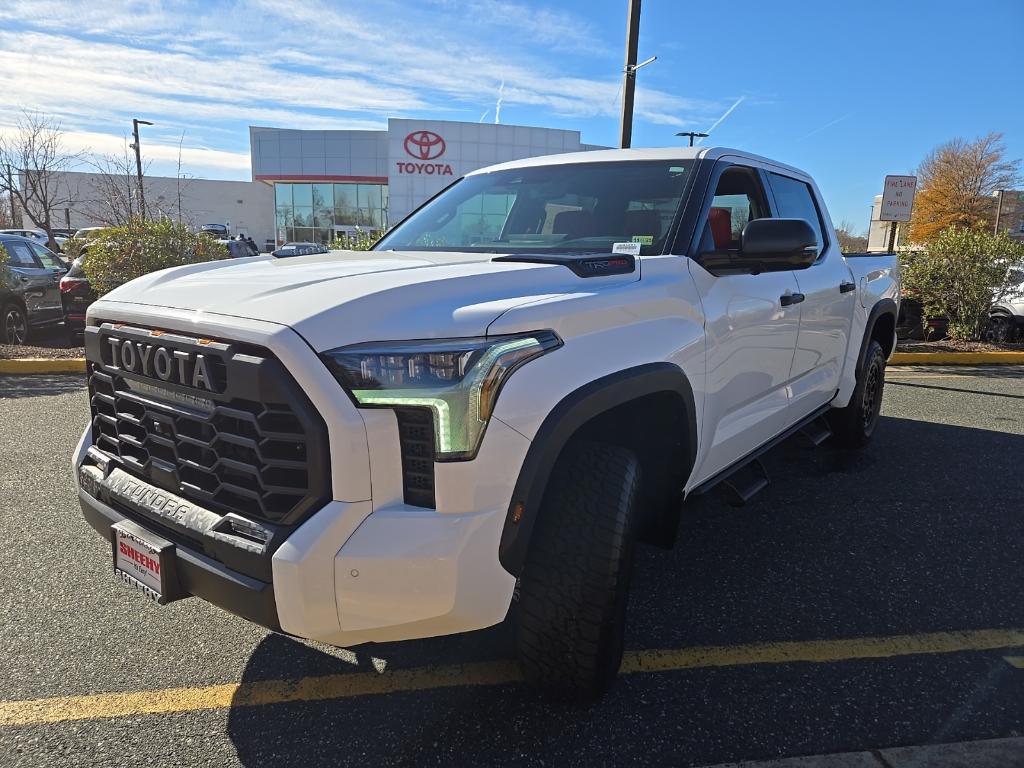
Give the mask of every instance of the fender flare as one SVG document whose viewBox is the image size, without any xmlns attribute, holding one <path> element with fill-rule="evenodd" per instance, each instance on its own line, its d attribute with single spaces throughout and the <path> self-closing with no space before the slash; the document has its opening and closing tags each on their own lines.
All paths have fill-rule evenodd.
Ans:
<svg viewBox="0 0 1024 768">
<path fill-rule="evenodd" d="M 862 370 L 867 353 L 869 342 L 872 337 L 875 325 L 880 317 L 884 315 L 891 315 L 895 326 L 897 319 L 898 311 L 896 302 L 890 298 L 883 298 L 876 303 L 868 315 L 857 361 L 855 374 L 858 378 Z"/>
<path fill-rule="evenodd" d="M 518 578 L 524 566 L 533 529 L 552 470 L 563 448 L 582 426 L 595 417 L 616 407 L 645 396 L 661 392 L 672 392 L 681 397 L 687 413 L 687 464 L 684 475 L 687 479 L 692 472 L 697 450 L 696 411 L 692 386 L 680 367 L 670 362 L 657 362 L 622 370 L 594 380 L 569 393 L 552 408 L 535 435 L 521 467 L 506 516 L 499 546 L 499 561 L 506 571 Z M 523 512 L 517 523 L 513 518 L 513 511 L 521 503 Z"/>
</svg>

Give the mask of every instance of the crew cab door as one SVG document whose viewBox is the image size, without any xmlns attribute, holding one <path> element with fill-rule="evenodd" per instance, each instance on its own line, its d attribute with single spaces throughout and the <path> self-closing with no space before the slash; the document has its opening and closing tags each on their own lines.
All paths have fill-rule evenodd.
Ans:
<svg viewBox="0 0 1024 768">
<path fill-rule="evenodd" d="M 741 233 L 748 220 L 773 216 L 764 187 L 764 170 L 752 165 L 717 162 L 697 228 L 697 245 L 691 249 L 691 272 L 701 297 L 705 318 L 706 350 L 705 405 L 700 449 L 694 481 L 699 483 L 729 466 L 788 427 L 788 385 L 797 339 L 801 306 L 788 301 L 799 290 L 793 271 L 712 273 L 701 265 L 701 253 L 739 249 Z"/>
<path fill-rule="evenodd" d="M 779 217 L 805 219 L 817 235 L 819 258 L 808 268 L 794 271 L 799 293 L 805 297 L 800 306 L 800 324 L 790 377 L 791 421 L 795 421 L 830 401 L 837 391 L 849 343 L 856 295 L 856 286 L 851 272 L 840 250 L 819 195 L 810 179 L 769 170 L 766 175 Z"/>
<path fill-rule="evenodd" d="M 52 310 L 48 310 L 47 295 L 52 279 L 51 272 L 43 268 L 36 258 L 30 243 L 26 240 L 16 240 L 10 239 L 3 242 L 9 258 L 8 264 L 12 274 L 14 292 L 22 297 L 25 303 L 30 326 L 53 319 Z M 59 277 L 57 290 L 59 303 Z"/>
</svg>

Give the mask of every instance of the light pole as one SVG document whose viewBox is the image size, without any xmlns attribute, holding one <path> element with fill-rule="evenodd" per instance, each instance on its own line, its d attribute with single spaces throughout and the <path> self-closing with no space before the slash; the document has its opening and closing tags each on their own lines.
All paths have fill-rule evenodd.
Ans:
<svg viewBox="0 0 1024 768">
<path fill-rule="evenodd" d="M 693 148 L 695 138 L 704 138 L 709 136 L 709 133 L 705 133 L 690 131 L 685 132 L 679 132 L 674 135 L 679 136 L 685 136 L 689 137 L 689 146 Z"/>
<path fill-rule="evenodd" d="M 143 173 L 142 169 L 139 132 L 139 125 L 153 126 L 153 123 L 145 120 L 133 119 L 133 129 L 134 143 L 131 145 L 135 152 L 137 171 L 138 194 L 140 217 L 144 221 L 146 216 L 143 183 Z"/>
<path fill-rule="evenodd" d="M 657 57 L 653 56 L 638 64 L 637 57 L 641 8 L 641 0 L 629 0 L 629 7 L 627 19 L 626 56 L 623 72 L 623 88 L 620 130 L 620 148 L 629 148 L 631 143 L 636 71 L 642 67 L 654 62 Z"/>
<path fill-rule="evenodd" d="M 998 233 L 999 223 L 1001 215 L 1001 211 L 1003 206 L 1003 200 L 1004 190 L 1000 189 L 993 193 L 993 196 L 997 197 L 998 200 L 997 205 L 997 209 L 995 218 L 994 233 L 996 236 Z"/>
</svg>

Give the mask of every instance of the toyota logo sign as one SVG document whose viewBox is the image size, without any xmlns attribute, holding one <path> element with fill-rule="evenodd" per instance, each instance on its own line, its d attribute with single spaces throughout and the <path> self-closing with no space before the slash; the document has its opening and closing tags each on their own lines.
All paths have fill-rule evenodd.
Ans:
<svg viewBox="0 0 1024 768">
<path fill-rule="evenodd" d="M 407 154 L 416 159 L 426 161 L 441 157 L 445 152 L 446 144 L 443 138 L 436 133 L 428 130 L 419 130 L 409 133 L 404 140 L 404 148 Z"/>
</svg>

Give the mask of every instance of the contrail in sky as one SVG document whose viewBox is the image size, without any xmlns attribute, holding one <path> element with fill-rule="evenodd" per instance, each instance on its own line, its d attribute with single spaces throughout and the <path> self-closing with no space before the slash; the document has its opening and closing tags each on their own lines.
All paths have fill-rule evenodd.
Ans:
<svg viewBox="0 0 1024 768">
<path fill-rule="evenodd" d="M 500 115 L 503 98 L 503 94 L 505 83 L 502 79 L 499 89 L 497 101 L 495 107 L 495 115 L 494 124 L 500 124 Z"/>
<path fill-rule="evenodd" d="M 853 113 L 848 113 L 827 123 L 811 131 L 798 139 L 800 141 L 810 137 L 852 116 Z"/>
<path fill-rule="evenodd" d="M 711 134 L 744 100 L 746 96 L 741 96 L 727 109 L 723 115 L 718 118 L 709 129 L 707 129 L 706 133 Z M 697 142 L 699 144 L 704 138 L 700 138 Z"/>
</svg>

